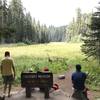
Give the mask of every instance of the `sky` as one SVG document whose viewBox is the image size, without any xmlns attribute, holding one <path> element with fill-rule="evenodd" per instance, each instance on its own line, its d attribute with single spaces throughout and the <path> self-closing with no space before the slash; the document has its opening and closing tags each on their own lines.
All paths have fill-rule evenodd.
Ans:
<svg viewBox="0 0 100 100">
<path fill-rule="evenodd" d="M 27 9 L 25 10 L 30 12 L 32 17 L 36 19 L 37 22 L 39 20 L 41 24 L 46 24 L 47 26 L 52 25 L 56 26 L 60 26 L 69 24 L 76 15 L 74 14 L 76 14 L 76 10 L 77 8 L 81 8 L 82 12 L 83 13 L 87 13 L 92 12 L 97 5 L 100 0 L 22 0 L 23 6 Z"/>
</svg>

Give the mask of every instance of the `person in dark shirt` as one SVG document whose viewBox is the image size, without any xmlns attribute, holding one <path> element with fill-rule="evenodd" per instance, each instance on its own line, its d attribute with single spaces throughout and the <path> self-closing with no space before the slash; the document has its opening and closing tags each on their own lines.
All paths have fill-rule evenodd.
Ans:
<svg viewBox="0 0 100 100">
<path fill-rule="evenodd" d="M 72 77 L 71 77 L 74 90 L 74 92 L 79 91 L 78 93 L 80 93 L 81 90 L 83 92 L 84 91 L 86 87 L 85 86 L 85 81 L 87 77 L 87 74 L 86 73 L 81 71 L 81 66 L 82 65 L 78 64 L 76 66 L 76 71 L 72 73 Z M 87 97 L 87 93 L 85 92 L 84 92 L 86 97 Z M 87 98 L 86 100 L 88 100 Z"/>
<path fill-rule="evenodd" d="M 87 76 L 86 73 L 82 72 L 81 71 L 81 66 L 82 65 L 78 64 L 76 66 L 76 73 L 75 71 L 72 75 L 72 81 L 74 89 L 80 90 L 84 90 L 85 86 L 85 81 Z"/>
</svg>

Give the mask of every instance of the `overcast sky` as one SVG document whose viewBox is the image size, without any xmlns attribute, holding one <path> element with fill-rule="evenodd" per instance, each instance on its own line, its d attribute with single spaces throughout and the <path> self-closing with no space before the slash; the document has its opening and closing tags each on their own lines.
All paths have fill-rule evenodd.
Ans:
<svg viewBox="0 0 100 100">
<path fill-rule="evenodd" d="M 39 20 L 41 24 L 51 25 L 58 26 L 65 25 L 69 23 L 75 15 L 76 11 L 76 10 L 79 6 L 84 14 L 85 11 L 86 13 L 91 12 L 92 12 L 92 11 L 97 5 L 100 0 L 22 0 L 23 5 L 26 9 L 26 11 L 30 11 L 30 12 L 32 16 L 33 17 L 37 20 Z"/>
</svg>

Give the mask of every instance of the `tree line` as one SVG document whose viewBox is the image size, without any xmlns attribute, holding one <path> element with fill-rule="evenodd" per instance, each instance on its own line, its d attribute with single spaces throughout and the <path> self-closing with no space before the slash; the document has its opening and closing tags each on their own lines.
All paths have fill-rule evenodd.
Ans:
<svg viewBox="0 0 100 100">
<path fill-rule="evenodd" d="M 91 19 L 91 13 L 86 14 L 88 13 L 82 13 L 81 9 L 79 8 L 77 8 L 76 11 L 76 18 L 73 18 L 71 23 L 67 26 L 66 31 L 66 40 L 69 41 L 76 42 L 80 42 L 81 41 L 84 34 L 87 33 L 88 33 L 89 29 L 87 25 L 90 23 Z"/>
<path fill-rule="evenodd" d="M 99 6 L 95 8 L 98 9 L 95 12 L 89 13 L 88 14 L 84 13 L 82 14 L 81 10 L 79 7 L 76 11 L 76 15 L 77 13 L 76 20 L 74 17 L 73 20 L 67 27 L 66 30 L 66 36 L 67 34 L 66 38 L 68 38 L 65 40 L 69 41 L 78 42 L 83 42 L 82 46 L 81 47 L 82 52 L 86 55 L 87 58 L 86 59 L 90 58 L 95 59 L 97 60 L 99 65 L 100 65 L 100 6 Z M 100 3 L 98 3 L 99 5 L 100 5 Z"/>
<path fill-rule="evenodd" d="M 0 43 L 16 43 L 20 42 L 29 43 L 45 43 L 55 41 L 57 42 L 64 41 L 65 36 L 65 32 L 66 26 L 56 27 L 52 26 L 52 25 L 48 27 L 44 24 L 45 25 L 41 25 L 40 22 L 35 20 L 35 18 L 32 18 L 30 12 L 27 12 L 25 8 L 24 8 L 22 3 L 21 0 L 11 0 L 11 1 L 8 6 L 7 0 L 0 0 L 0 24 L 1 22 L 0 27 Z"/>
<path fill-rule="evenodd" d="M 97 11 L 92 13 L 82 13 L 80 8 L 79 7 L 76 11 L 76 18 L 73 18 L 72 22 L 65 26 L 57 27 L 52 26 L 52 25 L 48 27 L 45 25 L 41 25 L 39 21 L 37 23 L 36 21 L 33 17 L 32 19 L 30 12 L 26 12 L 26 9 L 24 8 L 22 3 L 21 0 L 11 0 L 11 1 L 8 6 L 7 0 L 0 0 L 0 43 L 14 43 L 23 42 L 28 44 L 33 43 L 40 43 L 57 42 L 66 41 L 68 42 L 72 41 L 76 42 L 79 41 L 79 42 L 83 40 L 84 44 L 82 46 L 82 50 L 87 56 L 88 57 L 92 57 L 98 60 L 100 65 L 100 6 L 97 7 Z"/>
<path fill-rule="evenodd" d="M 0 0 L 0 34 L 0 43 L 16 43 L 20 42 L 29 43 L 42 43 L 55 42 L 68 41 L 66 42 L 72 41 L 76 42 L 78 39 L 80 42 L 82 35 L 83 35 L 88 32 L 89 28 L 88 30 L 87 24 L 90 22 L 91 14 L 84 13 L 84 14 L 81 13 L 81 9 L 79 7 L 76 11 L 76 18 L 77 19 L 73 18 L 72 22 L 65 26 L 55 27 L 52 25 L 48 27 L 45 24 L 43 25 L 40 24 L 40 21 L 36 21 L 35 18 L 32 18 L 30 12 L 27 12 L 25 8 L 24 8 L 22 3 L 21 0 L 11 0 L 11 1 L 8 6 L 7 0 Z"/>
</svg>

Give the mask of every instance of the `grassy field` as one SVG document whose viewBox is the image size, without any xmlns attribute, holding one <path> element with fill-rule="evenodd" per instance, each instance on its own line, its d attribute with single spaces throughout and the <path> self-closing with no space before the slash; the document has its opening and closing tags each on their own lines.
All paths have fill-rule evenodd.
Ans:
<svg viewBox="0 0 100 100">
<path fill-rule="evenodd" d="M 61 58 L 68 57 L 68 58 L 71 57 L 69 58 L 80 56 L 82 54 L 80 50 L 80 47 L 81 43 L 76 44 L 78 43 L 48 43 L 50 44 L 46 44 L 30 45 L 20 46 L 8 45 L 0 46 L 0 57 L 2 57 L 5 51 L 8 50 L 10 51 L 14 58 L 15 57 L 19 57 L 23 56 L 32 57 L 37 57 L 41 58 L 41 57 L 43 58 L 48 56 L 49 55 L 51 57 L 63 57 Z"/>
<path fill-rule="evenodd" d="M 14 59 L 16 71 L 16 83 L 18 82 L 19 84 L 20 77 L 20 73 L 25 70 L 27 70 L 31 68 L 34 71 L 38 70 L 35 68 L 39 68 L 39 70 L 41 70 L 45 67 L 47 66 L 53 73 L 60 73 L 66 71 L 69 66 L 75 66 L 75 64 L 79 63 L 83 66 L 83 70 L 85 70 L 90 76 L 94 76 L 89 78 L 91 79 L 88 80 L 89 85 L 90 83 L 91 85 L 91 81 L 89 80 L 93 80 L 93 77 L 98 79 L 96 81 L 95 83 L 93 82 L 94 86 L 95 84 L 96 82 L 96 85 L 100 84 L 100 79 L 99 79 L 96 77 L 95 76 L 95 74 L 97 74 L 96 76 L 98 76 L 100 72 L 100 69 L 98 72 L 98 66 L 95 61 L 88 61 L 88 62 L 84 60 L 85 56 L 81 51 L 81 47 L 79 47 L 83 44 L 79 43 L 66 43 L 60 42 L 62 43 L 54 43 L 44 44 L 32 45 L 14 44 L 4 45 L 0 45 L 0 61 L 3 58 L 5 50 L 6 51 L 10 51 L 11 53 L 12 58 Z M 95 73 L 94 71 L 95 69 Z"/>
<path fill-rule="evenodd" d="M 72 43 L 74 44 L 70 43 L 69 44 L 67 43 L 48 43 L 50 44 L 45 44 L 31 45 L 19 46 L 9 45 L 1 46 L 0 49 L 0 59 L 2 59 L 4 55 L 4 52 L 8 50 L 9 51 L 10 51 L 13 58 L 14 58 L 15 62 L 16 69 L 20 70 L 21 71 L 23 70 L 21 69 L 29 68 L 33 68 L 34 70 L 34 66 L 33 65 L 39 66 L 40 68 L 41 70 L 41 68 L 46 66 L 50 67 L 51 65 L 54 67 L 49 68 L 55 73 L 56 73 L 63 70 L 64 64 L 67 66 L 69 63 L 72 64 L 75 62 L 76 63 L 80 63 L 81 59 L 85 58 L 84 57 L 81 52 L 80 47 L 81 43 L 79 44 Z M 61 69 L 57 67 L 57 64 L 60 68 L 61 66 Z M 50 62 L 51 60 L 52 64 Z"/>
</svg>

